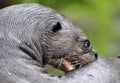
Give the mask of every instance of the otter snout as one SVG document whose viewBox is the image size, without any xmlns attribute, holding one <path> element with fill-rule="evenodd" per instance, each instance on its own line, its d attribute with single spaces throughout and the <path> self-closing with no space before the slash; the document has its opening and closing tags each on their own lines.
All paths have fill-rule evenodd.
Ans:
<svg viewBox="0 0 120 83">
<path fill-rule="evenodd" d="M 98 54 L 95 50 L 94 55 L 96 59 L 98 58 Z"/>
<path fill-rule="evenodd" d="M 95 58 L 96 60 L 98 57 L 98 53 L 93 49 L 92 51 L 93 55 Z"/>
</svg>

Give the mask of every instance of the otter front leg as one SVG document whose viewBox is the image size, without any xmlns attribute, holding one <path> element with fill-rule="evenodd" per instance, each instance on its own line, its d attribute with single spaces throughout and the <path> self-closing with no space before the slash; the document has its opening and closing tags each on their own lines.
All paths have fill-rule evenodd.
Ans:
<svg viewBox="0 0 120 83">
<path fill-rule="evenodd" d="M 29 56 L 34 60 L 40 63 L 42 67 L 42 62 L 41 57 L 38 56 L 38 53 L 36 47 L 34 46 L 35 45 L 28 42 L 24 42 L 20 44 L 19 47 L 19 48 Z"/>
</svg>

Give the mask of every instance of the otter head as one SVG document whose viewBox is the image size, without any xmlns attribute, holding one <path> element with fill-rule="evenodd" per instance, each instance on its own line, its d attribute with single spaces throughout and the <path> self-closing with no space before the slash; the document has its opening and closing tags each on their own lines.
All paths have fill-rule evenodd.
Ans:
<svg viewBox="0 0 120 83">
<path fill-rule="evenodd" d="M 57 67 L 57 65 L 55 64 L 57 60 L 68 56 L 68 57 L 71 56 L 78 56 L 87 57 L 88 59 L 88 63 L 91 62 L 95 61 L 96 60 L 98 56 L 96 52 L 93 50 L 89 40 L 87 38 L 83 31 L 76 25 L 74 24 L 70 21 L 60 21 L 56 22 L 53 22 L 49 24 L 50 25 L 46 27 L 48 28 L 49 26 L 49 30 L 47 30 L 44 34 L 43 36 L 42 34 L 43 40 L 42 40 L 43 56 L 43 63 L 45 64 L 49 63 L 48 64 L 54 65 L 52 66 Z"/>
</svg>

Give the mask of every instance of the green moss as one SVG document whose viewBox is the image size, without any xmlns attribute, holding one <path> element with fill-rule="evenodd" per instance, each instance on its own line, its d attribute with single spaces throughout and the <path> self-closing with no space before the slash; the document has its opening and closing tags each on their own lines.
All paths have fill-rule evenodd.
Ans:
<svg viewBox="0 0 120 83">
<path fill-rule="evenodd" d="M 64 72 L 53 67 L 49 65 L 47 65 L 44 67 L 47 72 L 52 75 L 58 75 L 59 76 L 64 75 Z"/>
</svg>

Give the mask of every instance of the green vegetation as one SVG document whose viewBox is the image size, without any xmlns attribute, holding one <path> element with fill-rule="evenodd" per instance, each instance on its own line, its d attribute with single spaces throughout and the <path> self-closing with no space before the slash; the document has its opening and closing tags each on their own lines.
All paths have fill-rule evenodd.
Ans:
<svg viewBox="0 0 120 83">
<path fill-rule="evenodd" d="M 52 75 L 56 75 L 60 76 L 66 74 L 64 72 L 51 66 L 52 65 L 47 65 L 44 67 L 48 73 Z"/>
<path fill-rule="evenodd" d="M 120 54 L 120 32 L 119 34 L 120 28 L 120 0 L 15 0 L 11 0 L 11 4 L 21 3 L 38 3 L 42 4 L 46 6 L 48 6 L 62 13 L 79 25 L 85 32 L 90 40 L 92 44 L 94 49 L 97 50 L 100 55 L 103 55 L 116 56 Z M 14 2 L 16 1 L 16 3 Z"/>
</svg>

